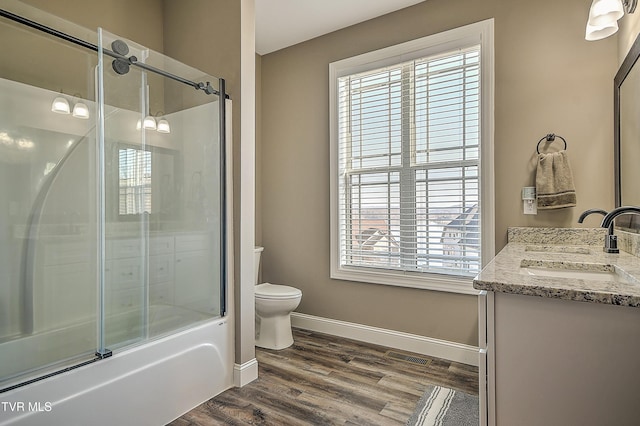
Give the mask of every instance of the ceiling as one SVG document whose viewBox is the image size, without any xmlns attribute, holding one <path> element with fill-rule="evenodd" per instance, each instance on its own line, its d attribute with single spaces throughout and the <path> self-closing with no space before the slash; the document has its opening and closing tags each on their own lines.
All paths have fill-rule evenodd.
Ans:
<svg viewBox="0 0 640 426">
<path fill-rule="evenodd" d="M 379 16 L 419 3 L 425 0 L 256 0 L 256 52 L 262 56 L 275 51 Z"/>
</svg>

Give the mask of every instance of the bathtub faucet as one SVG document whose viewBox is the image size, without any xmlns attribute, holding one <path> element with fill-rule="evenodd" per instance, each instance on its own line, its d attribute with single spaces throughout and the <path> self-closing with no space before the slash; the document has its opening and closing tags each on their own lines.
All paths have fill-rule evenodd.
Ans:
<svg viewBox="0 0 640 426">
<path fill-rule="evenodd" d="M 619 216 L 625 214 L 629 214 L 631 213 L 640 215 L 640 207 L 632 206 L 622 206 L 613 210 L 604 216 L 603 221 L 602 219 L 601 227 L 608 229 L 607 234 L 605 238 L 605 242 L 604 251 L 607 253 L 619 253 L 619 250 L 617 246 L 617 236 L 613 234 L 614 224 L 614 219 Z"/>
</svg>

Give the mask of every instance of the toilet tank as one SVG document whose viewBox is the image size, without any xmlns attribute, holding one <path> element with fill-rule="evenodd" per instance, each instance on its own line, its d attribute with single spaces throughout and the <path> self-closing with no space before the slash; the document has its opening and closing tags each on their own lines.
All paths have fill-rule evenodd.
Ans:
<svg viewBox="0 0 640 426">
<path fill-rule="evenodd" d="M 264 248 L 259 246 L 255 246 L 254 249 L 254 284 L 259 284 L 258 279 L 259 275 L 259 271 L 261 256 L 261 254 L 264 249 Z"/>
</svg>

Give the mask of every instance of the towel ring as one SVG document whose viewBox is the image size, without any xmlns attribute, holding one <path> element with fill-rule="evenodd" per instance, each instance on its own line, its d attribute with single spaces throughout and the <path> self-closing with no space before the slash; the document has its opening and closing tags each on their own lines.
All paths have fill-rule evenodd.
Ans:
<svg viewBox="0 0 640 426">
<path fill-rule="evenodd" d="M 540 154 L 540 150 L 539 149 L 540 145 L 543 141 L 552 142 L 554 141 L 556 137 L 560 138 L 564 143 L 564 148 L 566 151 L 567 147 L 567 143 L 565 139 L 561 136 L 551 133 L 544 136 L 546 137 L 541 138 L 537 145 L 536 149 L 538 154 Z"/>
</svg>

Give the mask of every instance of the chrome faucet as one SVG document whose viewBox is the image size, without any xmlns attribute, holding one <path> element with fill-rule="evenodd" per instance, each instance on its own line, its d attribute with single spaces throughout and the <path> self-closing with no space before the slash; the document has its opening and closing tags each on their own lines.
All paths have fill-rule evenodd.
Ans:
<svg viewBox="0 0 640 426">
<path fill-rule="evenodd" d="M 607 253 L 619 253 L 619 250 L 617 246 L 617 236 L 614 235 L 613 232 L 614 219 L 619 216 L 625 214 L 631 213 L 640 215 L 640 207 L 632 206 L 622 206 L 613 210 L 605 215 L 600 226 L 608 229 L 607 234 L 605 238 L 605 242 L 604 251 Z"/>
</svg>

